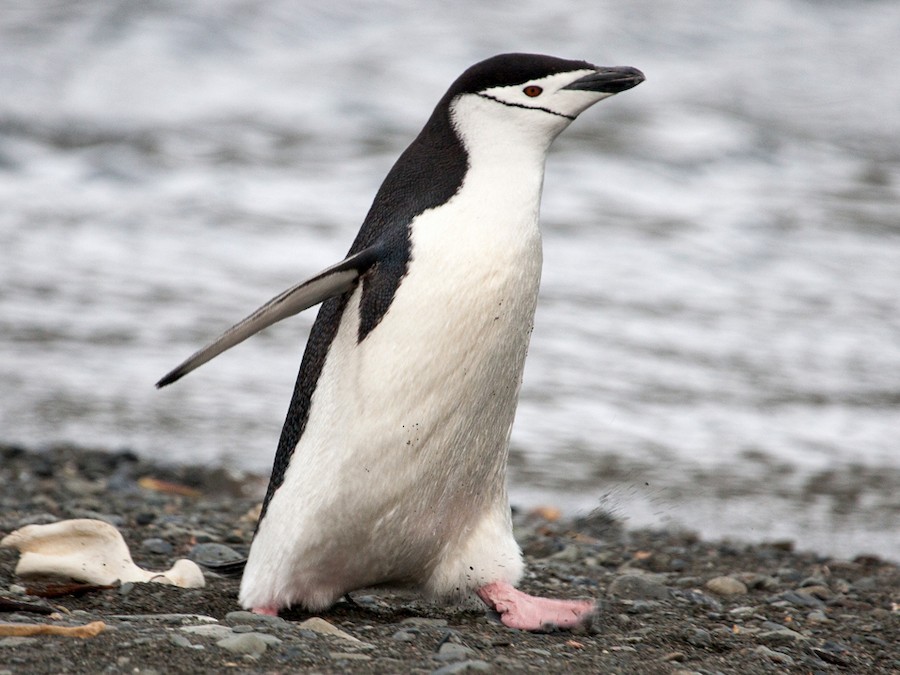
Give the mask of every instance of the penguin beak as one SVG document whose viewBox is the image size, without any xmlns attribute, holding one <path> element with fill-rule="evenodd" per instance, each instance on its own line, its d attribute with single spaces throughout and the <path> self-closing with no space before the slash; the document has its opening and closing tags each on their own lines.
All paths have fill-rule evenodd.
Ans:
<svg viewBox="0 0 900 675">
<path fill-rule="evenodd" d="M 633 88 L 645 80 L 644 74 L 638 69 L 631 67 L 598 67 L 595 72 L 576 80 L 562 89 L 573 90 L 590 91 L 600 93 L 615 94 Z"/>
</svg>

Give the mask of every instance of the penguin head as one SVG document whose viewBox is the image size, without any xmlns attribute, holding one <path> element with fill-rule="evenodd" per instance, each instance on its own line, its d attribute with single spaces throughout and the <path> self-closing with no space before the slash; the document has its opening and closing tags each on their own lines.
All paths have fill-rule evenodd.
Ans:
<svg viewBox="0 0 900 675">
<path fill-rule="evenodd" d="M 532 136 L 550 141 L 587 108 L 601 100 L 640 84 L 645 78 L 642 72 L 632 67 L 598 67 L 584 61 L 567 60 L 543 55 L 513 53 L 498 55 L 471 66 L 451 86 L 441 102 L 450 107 L 455 125 L 464 136 L 474 127 L 488 125 L 496 128 L 496 123 L 530 131 Z"/>
</svg>

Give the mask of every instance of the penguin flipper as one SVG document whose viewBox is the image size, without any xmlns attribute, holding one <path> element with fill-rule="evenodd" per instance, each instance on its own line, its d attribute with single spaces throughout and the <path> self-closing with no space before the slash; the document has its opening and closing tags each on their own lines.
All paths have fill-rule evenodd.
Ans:
<svg viewBox="0 0 900 675">
<path fill-rule="evenodd" d="M 208 345 L 200 349 L 158 381 L 156 387 L 161 388 L 174 382 L 218 355 L 271 325 L 328 299 L 354 289 L 361 276 L 377 262 L 380 249 L 377 245 L 367 248 L 324 270 L 315 276 L 288 289 L 276 296 L 245 318 L 230 328 Z"/>
</svg>

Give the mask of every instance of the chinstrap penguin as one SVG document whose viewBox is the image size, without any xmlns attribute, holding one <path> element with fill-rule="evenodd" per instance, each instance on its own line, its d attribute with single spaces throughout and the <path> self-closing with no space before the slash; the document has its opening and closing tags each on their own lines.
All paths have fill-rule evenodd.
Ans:
<svg viewBox="0 0 900 675">
<path fill-rule="evenodd" d="M 450 86 L 423 129 L 388 173 L 345 260 L 277 296 L 161 379 L 158 388 L 172 382 L 266 326 L 323 302 L 310 334 L 275 457 L 271 478 L 242 578 L 240 605 L 268 615 L 293 605 L 319 612 L 350 591 L 373 586 L 408 586 L 436 599 L 460 598 L 475 593 L 511 627 L 529 630 L 572 627 L 587 620 L 595 606 L 591 601 L 538 599 L 514 588 L 524 571 L 520 549 L 513 537 L 506 483 L 508 446 L 536 304 L 543 257 L 538 219 L 546 154 L 552 142 L 585 108 L 644 81 L 643 73 L 631 67 L 605 67 L 540 55 L 503 53 L 470 67 Z"/>
</svg>

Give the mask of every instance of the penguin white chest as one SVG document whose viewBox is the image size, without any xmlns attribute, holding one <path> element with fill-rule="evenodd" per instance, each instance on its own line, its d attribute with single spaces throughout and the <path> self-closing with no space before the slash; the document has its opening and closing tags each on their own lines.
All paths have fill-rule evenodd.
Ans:
<svg viewBox="0 0 900 675">
<path fill-rule="evenodd" d="M 487 514 L 509 541 L 497 542 L 508 570 L 516 571 L 518 551 L 509 533 L 505 477 L 509 433 L 512 425 L 540 280 L 541 248 L 537 219 L 539 191 L 525 199 L 519 183 L 502 197 L 471 187 L 468 181 L 444 207 L 423 213 L 412 222 L 410 263 L 386 315 L 362 341 L 358 339 L 360 288 L 351 296 L 314 393 L 308 422 L 280 488 L 274 495 L 251 552 L 242 597 L 253 605 L 252 581 L 258 560 L 276 580 L 276 599 L 326 605 L 348 589 L 389 582 L 421 585 L 448 566 L 447 552 L 458 551 Z M 458 561 L 467 571 L 475 561 Z"/>
</svg>

